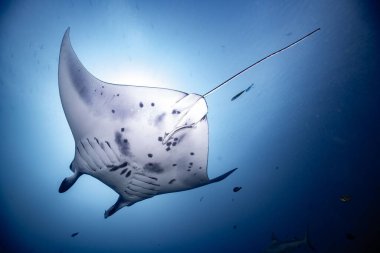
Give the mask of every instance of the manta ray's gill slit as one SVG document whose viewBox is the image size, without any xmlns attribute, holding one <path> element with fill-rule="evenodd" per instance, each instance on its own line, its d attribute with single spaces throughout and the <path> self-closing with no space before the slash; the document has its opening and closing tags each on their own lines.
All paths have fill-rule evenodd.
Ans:
<svg viewBox="0 0 380 253">
<path fill-rule="evenodd" d="M 123 169 L 120 174 L 121 175 L 122 175 L 129 169 L 125 168 L 127 169 Z"/>
<path fill-rule="evenodd" d="M 131 174 L 131 170 L 130 170 L 126 173 L 125 177 L 128 178 Z"/>
<path fill-rule="evenodd" d="M 112 165 L 107 165 L 108 168 L 110 168 L 110 171 L 115 171 L 121 168 L 128 166 L 128 162 L 125 162 L 119 165 L 114 166 Z"/>
</svg>

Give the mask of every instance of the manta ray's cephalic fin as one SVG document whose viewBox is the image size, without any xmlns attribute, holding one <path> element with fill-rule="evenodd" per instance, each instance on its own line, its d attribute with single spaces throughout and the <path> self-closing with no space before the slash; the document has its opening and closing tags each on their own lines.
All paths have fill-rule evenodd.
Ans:
<svg viewBox="0 0 380 253">
<path fill-rule="evenodd" d="M 108 210 L 105 211 L 104 216 L 105 219 L 112 215 L 122 208 L 126 206 L 129 206 L 133 204 L 130 204 L 126 201 L 120 196 L 119 197 L 115 204 L 111 206 Z"/>
<path fill-rule="evenodd" d="M 77 170 L 72 176 L 68 177 L 65 178 L 62 182 L 59 188 L 59 193 L 61 193 L 65 192 L 72 187 L 72 186 L 82 174 L 82 173 L 79 172 Z"/>
</svg>

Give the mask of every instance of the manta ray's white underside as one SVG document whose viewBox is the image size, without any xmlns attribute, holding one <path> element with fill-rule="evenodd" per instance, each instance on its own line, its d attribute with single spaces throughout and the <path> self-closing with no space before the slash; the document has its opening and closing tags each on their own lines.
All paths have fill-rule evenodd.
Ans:
<svg viewBox="0 0 380 253">
<path fill-rule="evenodd" d="M 82 174 L 87 174 L 96 178 L 117 192 L 120 196 L 117 202 L 104 213 L 106 218 L 125 206 L 129 206 L 137 202 L 159 194 L 187 190 L 222 180 L 235 170 L 232 170 L 217 178 L 210 180 L 207 173 L 208 147 L 208 136 L 207 107 L 204 97 L 196 94 L 189 94 L 174 90 L 160 88 L 131 86 L 106 83 L 97 79 L 86 70 L 77 57 L 71 46 L 68 29 L 64 35 L 61 47 L 59 65 L 59 88 L 62 105 L 75 140 L 75 156 L 70 167 L 74 174 L 64 179 L 58 191 L 63 192 L 68 190 Z"/>
</svg>

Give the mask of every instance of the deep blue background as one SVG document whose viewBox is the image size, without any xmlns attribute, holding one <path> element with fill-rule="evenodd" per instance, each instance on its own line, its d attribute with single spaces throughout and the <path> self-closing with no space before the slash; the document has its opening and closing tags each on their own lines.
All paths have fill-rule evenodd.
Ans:
<svg viewBox="0 0 380 253">
<path fill-rule="evenodd" d="M 308 225 L 312 242 L 319 252 L 376 252 L 379 248 L 380 228 L 379 205 L 380 183 L 380 74 L 378 6 L 366 1 L 126 1 L 0 1 L 0 157 L 0 211 L 0 252 L 261 252 L 269 245 L 272 231 L 281 239 L 302 238 Z M 82 177 L 68 193 L 58 194 L 58 188 L 62 179 L 71 174 L 68 167 L 74 155 L 74 142 L 60 103 L 57 79 L 58 58 L 61 39 L 67 27 L 71 27 L 72 44 L 81 61 L 96 77 L 108 82 L 164 87 L 203 94 L 234 73 L 318 27 L 323 29 L 302 43 L 259 65 L 208 98 L 210 135 L 209 172 L 211 178 L 237 166 L 239 170 L 220 183 L 189 191 L 158 196 L 122 210 L 105 221 L 102 213 L 117 200 L 117 194 L 92 177 Z M 255 87 L 232 103 L 230 98 L 253 82 Z M 351 203 L 341 203 L 338 197 L 347 193 L 353 196 Z M 243 186 L 242 191 L 235 193 L 231 190 L 236 186 Z M 356 238 L 350 242 L 345 233 L 352 233 Z M 309 252 L 306 247 L 297 252 Z M 74 239 L 69 235 L 80 232 Z"/>
</svg>

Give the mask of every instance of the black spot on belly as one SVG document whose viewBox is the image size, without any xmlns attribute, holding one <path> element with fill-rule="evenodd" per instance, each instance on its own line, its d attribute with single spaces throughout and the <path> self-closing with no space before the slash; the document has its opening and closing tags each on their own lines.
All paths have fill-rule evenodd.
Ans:
<svg viewBox="0 0 380 253">
<path fill-rule="evenodd" d="M 165 145 L 169 146 L 173 143 L 171 142 L 167 142 L 167 144 Z"/>
<path fill-rule="evenodd" d="M 199 169 L 202 169 L 202 167 L 199 167 Z"/>
<path fill-rule="evenodd" d="M 162 142 L 163 138 L 162 137 L 158 137 L 158 141 Z"/>
<path fill-rule="evenodd" d="M 122 138 L 122 134 L 120 132 L 116 132 L 115 135 L 115 141 L 118 146 L 120 152 L 125 155 L 128 156 L 130 155 L 130 147 L 129 142 L 125 139 Z"/>
<path fill-rule="evenodd" d="M 191 166 L 194 164 L 191 162 L 188 164 Z"/>
<path fill-rule="evenodd" d="M 174 141 L 178 141 L 178 140 L 177 136 L 175 139 L 174 137 Z"/>
<path fill-rule="evenodd" d="M 178 143 L 174 142 L 173 141 L 172 146 L 176 146 L 176 144 Z"/>
<path fill-rule="evenodd" d="M 110 111 L 113 113 L 115 113 L 115 110 L 113 109 Z"/>
<path fill-rule="evenodd" d="M 155 105 L 155 103 L 152 102 L 151 105 L 153 108 Z"/>
<path fill-rule="evenodd" d="M 191 170 L 192 169 L 188 169 L 186 170 L 190 172 Z"/>
<path fill-rule="evenodd" d="M 150 164 L 145 164 L 143 167 L 144 170 L 148 172 L 153 173 L 159 174 L 164 172 L 164 170 L 160 165 L 159 163 L 148 163 Z"/>
<path fill-rule="evenodd" d="M 121 95 L 119 94 L 115 95 L 117 96 Z"/>
<path fill-rule="evenodd" d="M 155 118 L 155 125 L 158 125 L 164 118 L 166 114 L 164 113 L 163 113 L 159 115 Z"/>
<path fill-rule="evenodd" d="M 190 155 L 194 155 L 193 151 L 192 153 L 191 151 Z"/>
<path fill-rule="evenodd" d="M 121 128 L 121 132 L 124 132 L 125 129 L 123 128 Z"/>
<path fill-rule="evenodd" d="M 154 157 L 153 156 L 153 155 L 149 153 L 148 156 L 150 158 Z"/>
<path fill-rule="evenodd" d="M 177 164 L 172 164 L 173 167 L 177 166 Z"/>
<path fill-rule="evenodd" d="M 169 147 L 165 149 L 167 150 L 165 151 L 170 151 L 170 147 Z"/>
<path fill-rule="evenodd" d="M 169 182 L 169 184 L 171 184 L 177 180 L 175 179 L 171 179 Z"/>
<path fill-rule="evenodd" d="M 140 108 L 144 108 L 142 107 L 144 106 L 142 102 L 139 103 Z"/>
</svg>

